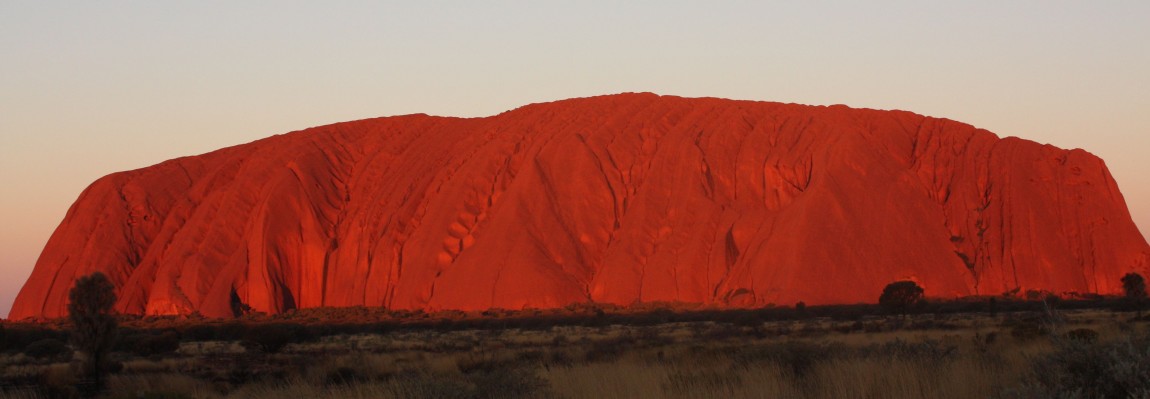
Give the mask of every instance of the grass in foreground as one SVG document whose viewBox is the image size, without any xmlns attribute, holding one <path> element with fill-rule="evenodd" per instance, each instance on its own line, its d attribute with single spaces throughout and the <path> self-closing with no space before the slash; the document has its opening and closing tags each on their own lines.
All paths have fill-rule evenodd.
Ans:
<svg viewBox="0 0 1150 399">
<path fill-rule="evenodd" d="M 390 398 L 633 398 L 656 397 L 683 398 L 976 398 L 1121 397 L 1150 398 L 1150 340 L 1145 323 L 1130 323 L 1123 314 L 1094 310 L 1062 312 L 1015 312 L 994 317 L 972 313 L 920 315 L 904 319 L 870 316 L 839 320 L 824 317 L 779 321 L 743 320 L 732 322 L 694 321 L 637 325 L 559 326 L 527 329 L 399 330 L 382 333 L 343 334 L 273 345 L 232 341 L 179 341 L 174 351 L 144 355 L 117 354 L 123 369 L 111 377 L 106 398 L 265 398 L 298 397 Z M 74 395 L 71 366 L 60 357 L 35 358 L 24 354 L 9 354 L 0 359 L 3 382 L 0 398 L 48 398 Z"/>
</svg>

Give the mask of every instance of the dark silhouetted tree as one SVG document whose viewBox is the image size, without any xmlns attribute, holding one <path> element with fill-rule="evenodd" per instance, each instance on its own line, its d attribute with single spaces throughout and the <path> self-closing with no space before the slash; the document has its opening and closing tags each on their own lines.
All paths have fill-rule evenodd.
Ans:
<svg viewBox="0 0 1150 399">
<path fill-rule="evenodd" d="M 884 289 L 879 299 L 880 306 L 903 315 L 913 306 L 921 302 L 925 291 L 913 281 L 899 281 L 888 284 Z"/>
<path fill-rule="evenodd" d="M 97 272 L 78 279 L 69 294 L 69 318 L 73 327 L 72 342 L 76 350 L 84 355 L 81 364 L 81 373 L 86 385 L 81 387 L 83 392 L 90 396 L 94 396 L 103 390 L 105 377 L 109 369 L 108 355 L 115 342 L 117 322 L 111 311 L 116 301 L 115 288 L 104 274 Z"/>
<path fill-rule="evenodd" d="M 1139 273 L 1128 273 L 1121 278 L 1125 297 L 1136 310 L 1138 319 L 1142 317 L 1141 313 L 1144 302 L 1147 296 L 1145 280 Z"/>
</svg>

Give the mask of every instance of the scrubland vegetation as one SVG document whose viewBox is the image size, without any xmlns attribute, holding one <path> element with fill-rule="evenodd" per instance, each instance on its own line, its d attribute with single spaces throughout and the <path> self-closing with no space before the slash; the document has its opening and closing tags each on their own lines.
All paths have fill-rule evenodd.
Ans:
<svg viewBox="0 0 1150 399">
<path fill-rule="evenodd" d="M 989 306 L 984 302 L 923 305 L 903 317 L 873 306 L 774 308 L 751 310 L 696 310 L 571 308 L 560 312 L 489 312 L 485 315 L 398 313 L 363 308 L 310 310 L 272 317 L 252 317 L 230 322 L 176 319 L 123 319 L 102 398 L 270 398 L 293 397 L 404 398 L 629 398 L 652 397 L 693 398 L 1051 398 L 1150 398 L 1150 323 L 1137 320 L 1135 314 L 1091 307 L 1089 301 L 999 302 Z M 50 325 L 7 324 L 0 334 L 0 398 L 42 398 L 75 397 L 81 394 L 67 333 Z"/>
</svg>

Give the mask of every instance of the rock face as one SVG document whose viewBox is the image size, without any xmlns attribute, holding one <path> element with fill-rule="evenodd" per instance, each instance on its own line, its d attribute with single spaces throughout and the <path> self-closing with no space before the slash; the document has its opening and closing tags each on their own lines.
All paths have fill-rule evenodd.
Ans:
<svg viewBox="0 0 1150 399">
<path fill-rule="evenodd" d="M 1020 291 L 1118 293 L 1124 272 L 1150 272 L 1150 248 L 1131 220 L 1122 195 L 1101 159 L 1081 150 L 1066 150 L 993 134 L 961 123 L 903 112 L 634 94 L 623 94 L 532 105 L 486 118 L 467 119 L 411 115 L 348 122 L 304 130 L 102 178 L 85 190 L 52 236 L 11 311 L 12 318 L 65 316 L 67 292 L 77 277 L 96 271 L 106 273 L 118 288 L 118 311 L 132 314 L 230 316 L 243 307 L 272 314 L 294 308 L 363 305 L 405 309 L 547 308 L 588 301 L 619 304 L 659 301 L 740 306 L 874 302 L 885 285 L 899 279 L 914 279 L 934 298 Z"/>
</svg>

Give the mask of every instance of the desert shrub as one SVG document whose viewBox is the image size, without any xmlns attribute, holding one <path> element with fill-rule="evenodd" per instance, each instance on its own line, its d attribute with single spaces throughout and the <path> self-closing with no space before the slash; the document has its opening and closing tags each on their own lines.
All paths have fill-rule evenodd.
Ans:
<svg viewBox="0 0 1150 399">
<path fill-rule="evenodd" d="M 307 342 L 313 341 L 315 338 L 307 329 L 295 324 L 259 324 L 251 327 L 244 333 L 240 343 L 246 348 L 252 350 L 257 350 L 266 353 L 276 353 L 280 351 L 289 344 Z"/>
<path fill-rule="evenodd" d="M 553 337 L 552 342 L 552 346 L 559 347 L 565 346 L 570 342 L 567 336 L 562 334 L 558 334 Z"/>
<path fill-rule="evenodd" d="M 477 396 L 476 387 L 465 380 L 445 375 L 436 374 L 407 372 L 396 376 L 390 385 L 393 395 L 400 398 L 423 399 L 469 399 Z"/>
<path fill-rule="evenodd" d="M 989 332 L 985 337 L 982 342 L 986 345 L 991 345 L 997 342 L 998 337 L 998 333 L 996 332 Z"/>
<path fill-rule="evenodd" d="M 729 320 L 732 325 L 740 327 L 759 327 L 764 323 L 764 319 L 758 314 L 748 311 L 739 311 L 730 315 Z"/>
<path fill-rule="evenodd" d="M 476 388 L 476 398 L 526 398 L 549 397 L 550 384 L 544 379 L 538 376 L 535 369 L 523 367 L 501 367 L 499 368 L 482 370 L 468 375 L 468 379 Z"/>
<path fill-rule="evenodd" d="M 864 330 L 865 324 L 860 320 L 852 323 L 839 325 L 836 325 L 832 328 L 836 331 L 845 334 L 862 331 Z"/>
<path fill-rule="evenodd" d="M 498 356 L 495 352 L 483 351 L 468 354 L 456 359 L 456 368 L 461 372 L 465 374 L 469 374 L 501 368 L 512 367 L 514 366 L 510 359 Z"/>
<path fill-rule="evenodd" d="M 47 338 L 39 340 L 30 344 L 24 349 L 23 353 L 31 357 L 42 359 L 55 359 L 64 357 L 72 352 L 63 341 L 51 338 Z"/>
<path fill-rule="evenodd" d="M 1147 296 L 1145 280 L 1139 273 L 1126 273 L 1121 279 L 1123 286 L 1124 295 L 1129 298 L 1131 297 L 1136 298 L 1143 298 Z"/>
<path fill-rule="evenodd" d="M 616 359 L 624 353 L 626 349 L 633 347 L 635 343 L 634 337 L 627 335 L 623 335 L 612 339 L 596 342 L 592 344 L 585 354 L 585 361 L 590 362 L 600 362 L 611 361 Z"/>
<path fill-rule="evenodd" d="M 11 353 L 23 352 L 26 347 L 35 342 L 46 339 L 54 339 L 66 342 L 69 338 L 68 332 L 56 330 L 48 328 L 29 328 L 25 326 L 14 327 L 10 326 L 4 329 L 2 339 L 0 339 L 0 351 Z"/>
<path fill-rule="evenodd" d="M 668 323 L 677 321 L 679 317 L 673 310 L 664 308 L 653 309 L 653 310 L 632 315 L 624 316 L 626 320 L 623 323 L 636 326 L 650 326 Z"/>
<path fill-rule="evenodd" d="M 1126 339 L 1104 344 L 1091 343 L 1079 340 L 1057 340 L 1055 351 L 1037 359 L 1024 386 L 1011 396 L 1026 398 L 1078 397 L 1085 398 L 1135 398 L 1150 397 L 1150 353 L 1150 339 L 1143 337 L 1136 339 Z"/>
<path fill-rule="evenodd" d="M 176 372 L 158 372 L 154 373 L 123 375 L 110 379 L 107 394 L 103 397 L 111 399 L 178 399 L 207 398 L 218 397 L 220 392 L 207 381 L 191 376 Z"/>
<path fill-rule="evenodd" d="M 456 339 L 458 340 L 443 341 L 439 341 L 432 347 L 427 348 L 430 351 L 440 353 L 445 353 L 467 351 L 471 350 L 477 343 L 467 339 Z"/>
<path fill-rule="evenodd" d="M 873 322 L 865 323 L 862 330 L 866 333 L 876 333 L 884 331 L 885 324 L 880 321 L 875 321 Z"/>
<path fill-rule="evenodd" d="M 186 341 L 210 341 L 217 340 L 217 329 L 210 325 L 202 324 L 197 324 L 184 328 L 181 332 L 181 340 Z"/>
<path fill-rule="evenodd" d="M 1121 278 L 1123 286 L 1124 297 L 1130 306 L 1137 310 L 1140 319 L 1142 308 L 1147 296 L 1146 285 L 1143 276 L 1137 273 L 1128 273 Z"/>
<path fill-rule="evenodd" d="M 478 356 L 459 363 L 459 369 L 463 373 L 462 377 L 441 374 L 421 373 L 405 373 L 395 376 L 392 384 L 396 397 L 415 398 L 522 398 L 551 397 L 550 384 L 544 379 L 538 376 L 535 369 L 521 366 L 512 361 L 493 359 L 486 356 Z"/>
<path fill-rule="evenodd" d="M 892 358 L 906 360 L 924 359 L 931 360 L 946 360 L 951 359 L 957 355 L 958 351 L 957 346 L 945 344 L 940 341 L 932 339 L 927 339 L 915 342 L 907 341 L 900 339 L 896 339 L 881 345 L 864 348 L 859 351 L 863 357 L 875 357 Z"/>
<path fill-rule="evenodd" d="M 824 336 L 828 334 L 828 331 L 822 327 L 818 322 L 806 322 L 796 331 L 793 332 L 795 336 L 807 338 L 816 338 Z"/>
<path fill-rule="evenodd" d="M 76 398 L 81 396 L 84 392 L 77 388 L 77 377 L 70 367 L 61 367 L 53 366 L 42 370 L 36 382 L 35 397 L 46 398 Z"/>
<path fill-rule="evenodd" d="M 139 332 L 122 334 L 118 342 L 115 347 L 115 351 L 131 353 L 143 357 L 150 357 L 159 356 L 175 352 L 179 348 L 180 340 L 180 334 L 174 331 L 166 331 L 164 332 Z"/>
<path fill-rule="evenodd" d="M 893 312 L 904 314 L 914 306 L 921 302 L 925 291 L 913 281 L 897 281 L 887 285 L 882 292 L 878 301 L 879 305 Z"/>
<path fill-rule="evenodd" d="M 192 398 L 185 393 L 175 392 L 143 392 L 138 394 L 133 398 L 140 399 L 187 399 Z"/>
<path fill-rule="evenodd" d="M 546 359 L 545 360 L 546 364 L 554 366 L 571 366 L 574 362 L 574 361 L 567 352 L 560 350 L 555 350 L 553 351 L 549 351 Z"/>
<path fill-rule="evenodd" d="M 546 353 L 540 350 L 526 350 L 516 354 L 515 358 L 517 363 L 522 364 L 537 364 L 542 362 L 546 357 Z"/>
<path fill-rule="evenodd" d="M 658 346 L 673 343 L 673 338 L 663 335 L 662 331 L 657 327 L 640 328 L 635 334 L 637 339 L 649 346 Z M 754 327 L 755 331 L 761 329 L 763 325 L 761 325 Z"/>
<path fill-rule="evenodd" d="M 1047 326 L 1036 320 L 1028 320 L 1019 322 L 1011 327 L 1010 334 L 1016 341 L 1025 342 L 1034 340 L 1050 334 L 1050 330 Z"/>
<path fill-rule="evenodd" d="M 817 315 L 829 317 L 833 320 L 838 321 L 855 321 L 862 320 L 866 315 L 873 314 L 874 310 L 872 307 L 864 305 L 836 305 L 832 306 L 822 306 Z"/>
<path fill-rule="evenodd" d="M 549 397 L 550 384 L 545 380 L 538 376 L 535 369 L 523 366 L 525 360 L 530 364 L 539 361 L 532 356 L 527 356 L 531 359 L 515 359 L 497 357 L 489 354 L 478 354 L 480 355 L 462 359 L 457 362 L 458 369 L 464 374 L 469 385 L 474 387 L 472 398 L 520 398 Z M 540 359 L 543 353 L 539 353 Z"/>
<path fill-rule="evenodd" d="M 774 343 L 748 348 L 734 354 L 733 358 L 736 364 L 742 367 L 746 367 L 763 361 L 772 362 L 792 372 L 795 377 L 802 378 L 818 364 L 831 359 L 834 353 L 841 353 L 843 348 L 833 345 L 822 345 L 809 343 L 802 341 L 790 341 L 792 342 Z"/>
<path fill-rule="evenodd" d="M 238 340 L 242 341 L 250 332 L 249 325 L 241 322 L 230 322 L 217 326 L 213 326 L 214 338 L 216 340 L 220 340 L 233 341 Z"/>
<path fill-rule="evenodd" d="M 330 385 L 347 384 L 363 381 L 369 379 L 358 370 L 354 368 L 346 366 L 340 366 L 326 373 L 324 377 L 324 384 L 330 386 Z"/>
<path fill-rule="evenodd" d="M 148 336 L 140 341 L 137 345 L 136 353 L 145 356 L 151 356 L 162 355 L 172 353 L 179 349 L 180 341 L 178 333 L 171 331 L 167 331 L 157 335 Z"/>
<path fill-rule="evenodd" d="M 723 341 L 736 338 L 740 338 L 744 336 L 743 329 L 731 324 L 723 323 L 708 327 L 702 326 L 698 329 L 693 331 L 695 339 L 706 341 Z"/>
<path fill-rule="evenodd" d="M 734 395 L 730 388 L 743 385 L 742 376 L 738 373 L 734 373 L 724 370 L 702 369 L 700 370 L 678 370 L 670 374 L 661 385 L 664 391 L 673 395 L 687 397 L 703 395 L 726 396 Z"/>
<path fill-rule="evenodd" d="M 224 370 L 220 375 L 216 376 L 215 381 L 222 382 L 232 386 L 241 386 L 249 383 L 257 377 L 257 374 L 251 369 L 240 367 L 231 367 Z"/>
<path fill-rule="evenodd" d="M 277 353 L 291 342 L 291 337 L 286 331 L 270 326 L 258 326 L 251 329 L 242 338 L 241 343 L 246 349 L 260 351 L 266 353 Z"/>
<path fill-rule="evenodd" d="M 1096 331 L 1088 328 L 1079 328 L 1069 331 L 1066 335 L 1067 339 L 1075 341 L 1081 341 L 1089 343 L 1096 342 L 1100 334 Z"/>
<path fill-rule="evenodd" d="M 955 330 L 960 329 L 960 326 L 943 320 L 936 320 L 927 319 L 923 320 L 915 320 L 909 323 L 905 328 L 909 330 Z"/>
<path fill-rule="evenodd" d="M 138 342 L 148 335 L 146 332 L 130 331 L 121 331 L 116 338 L 117 338 L 112 348 L 112 352 L 117 352 L 128 353 L 133 351 L 136 344 Z"/>
</svg>

